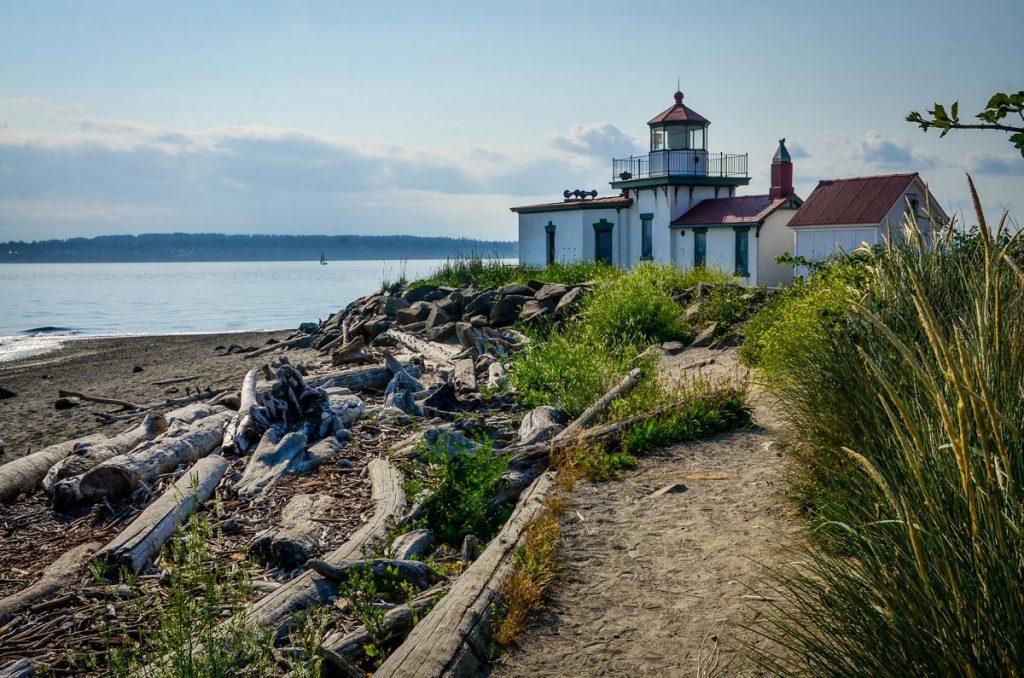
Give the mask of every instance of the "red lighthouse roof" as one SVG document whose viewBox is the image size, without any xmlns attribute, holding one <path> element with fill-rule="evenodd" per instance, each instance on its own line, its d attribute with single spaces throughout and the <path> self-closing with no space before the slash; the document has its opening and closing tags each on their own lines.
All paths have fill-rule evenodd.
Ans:
<svg viewBox="0 0 1024 678">
<path fill-rule="evenodd" d="M 647 124 L 651 126 L 664 124 L 683 123 L 694 123 L 698 124 L 709 125 L 710 121 L 686 106 L 682 103 L 684 95 L 681 91 L 677 91 L 674 96 L 675 98 L 675 104 L 650 120 Z"/>
</svg>

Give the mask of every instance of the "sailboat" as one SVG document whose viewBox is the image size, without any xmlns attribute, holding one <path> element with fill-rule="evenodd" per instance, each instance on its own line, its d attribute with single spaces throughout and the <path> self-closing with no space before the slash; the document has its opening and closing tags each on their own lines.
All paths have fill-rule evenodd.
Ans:
<svg viewBox="0 0 1024 678">
<path fill-rule="evenodd" d="M 320 260 L 320 264 L 323 265 L 327 265 L 328 263 L 326 260 L 324 251 L 322 251 Z"/>
</svg>

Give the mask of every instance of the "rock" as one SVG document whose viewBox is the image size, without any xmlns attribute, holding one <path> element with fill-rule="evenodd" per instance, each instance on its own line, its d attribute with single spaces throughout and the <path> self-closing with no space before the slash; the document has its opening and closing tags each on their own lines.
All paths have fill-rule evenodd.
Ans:
<svg viewBox="0 0 1024 678">
<path fill-rule="evenodd" d="M 430 330 L 447 323 L 451 323 L 452 319 L 439 305 L 435 305 L 430 311 L 426 319 L 425 329 Z"/>
<path fill-rule="evenodd" d="M 405 325 L 402 329 L 405 331 L 411 333 L 418 333 L 423 332 L 426 328 L 427 324 L 425 320 L 421 321 L 415 322 Z"/>
<path fill-rule="evenodd" d="M 342 426 L 347 428 L 359 418 L 363 413 L 365 409 L 365 405 L 362 399 L 354 395 L 337 395 L 328 393 L 328 408 L 340 419 Z"/>
<path fill-rule="evenodd" d="M 336 460 L 336 466 L 342 469 L 350 469 L 354 468 L 354 464 L 352 460 L 348 458 L 342 458 Z"/>
<path fill-rule="evenodd" d="M 335 431 L 335 438 L 341 442 L 350 442 L 353 438 L 352 433 L 346 429 L 342 428 Z"/>
<path fill-rule="evenodd" d="M 511 324 L 517 319 L 519 310 L 525 302 L 533 298 L 522 295 L 510 295 L 502 297 L 492 305 L 491 311 L 489 317 L 490 324 L 497 327 L 504 326 Z"/>
<path fill-rule="evenodd" d="M 411 304 L 415 304 L 416 302 L 425 301 L 427 297 L 438 290 L 438 286 L 428 285 L 420 285 L 406 291 L 403 295 L 404 299 Z"/>
<path fill-rule="evenodd" d="M 535 291 L 528 286 L 516 283 L 512 283 L 504 286 L 498 289 L 498 297 L 517 296 L 523 296 L 533 298 Z"/>
<path fill-rule="evenodd" d="M 480 328 L 484 327 L 489 326 L 489 318 L 485 315 L 473 315 L 469 320 L 470 325 L 473 327 Z"/>
<path fill-rule="evenodd" d="M 17 394 L 4 388 L 0 387 L 0 400 L 2 400 L 17 397 Z"/>
<path fill-rule="evenodd" d="M 430 448 L 432 452 L 441 453 L 450 458 L 462 454 L 472 452 L 479 448 L 480 444 L 470 439 L 458 431 L 453 431 L 442 428 L 432 428 L 424 432 L 423 440 Z"/>
<path fill-rule="evenodd" d="M 538 301 L 544 301 L 549 299 L 553 299 L 554 303 L 568 292 L 569 288 L 565 285 L 559 284 L 546 284 L 537 291 L 534 298 Z"/>
<path fill-rule="evenodd" d="M 494 291 L 488 291 L 479 295 L 464 307 L 464 313 L 469 316 L 480 315 L 488 315 L 490 311 L 495 295 Z"/>
<path fill-rule="evenodd" d="M 518 444 L 525 445 L 548 441 L 564 429 L 565 415 L 561 410 L 548 406 L 541 406 L 532 410 L 525 415 L 520 426 L 518 436 Z"/>
<path fill-rule="evenodd" d="M 683 343 L 679 341 L 668 341 L 661 344 L 661 348 L 664 353 L 668 355 L 675 355 L 683 351 L 685 347 Z"/>
<path fill-rule="evenodd" d="M 714 322 L 710 324 L 696 336 L 689 346 L 694 347 L 707 347 L 716 339 L 719 333 L 719 328 L 717 323 Z"/>
<path fill-rule="evenodd" d="M 388 550 L 390 558 L 400 560 L 421 559 L 429 554 L 434 544 L 434 537 L 431 531 L 427 529 L 417 529 L 397 537 L 391 544 Z"/>
<path fill-rule="evenodd" d="M 312 335 L 318 333 L 320 328 L 318 323 L 312 322 L 303 322 L 298 326 L 297 330 L 303 333 Z"/>
<path fill-rule="evenodd" d="M 458 411 L 464 408 L 457 396 L 455 385 L 451 382 L 447 382 L 441 386 L 423 401 L 423 406 L 447 412 Z"/>
<path fill-rule="evenodd" d="M 436 303 L 437 308 L 445 313 L 447 316 L 457 318 L 462 316 L 464 300 L 462 293 L 457 290 L 452 292 L 444 299 Z"/>
<path fill-rule="evenodd" d="M 429 315 L 433 307 L 429 302 L 420 301 L 416 301 L 407 308 L 403 309 L 397 311 L 395 317 L 396 324 L 400 326 L 407 326 L 417 322 L 425 321 Z"/>
<path fill-rule="evenodd" d="M 543 288 L 547 284 L 543 282 L 534 279 L 530 279 L 526 284 L 531 290 L 537 291 Z"/>
<path fill-rule="evenodd" d="M 140 373 L 144 371 L 144 370 L 145 369 L 138 365 L 133 366 L 133 373 Z"/>
<path fill-rule="evenodd" d="M 391 328 L 391 324 L 386 318 L 381 318 L 369 323 L 363 327 L 363 331 L 367 338 L 371 340 Z"/>
<path fill-rule="evenodd" d="M 469 534 L 465 536 L 462 547 L 461 557 L 463 561 L 470 562 L 475 560 L 480 555 L 480 541 L 475 535 Z"/>
<path fill-rule="evenodd" d="M 81 406 L 81 402 L 78 398 L 70 397 L 60 397 L 53 403 L 56 410 L 65 410 L 75 408 Z"/>
<path fill-rule="evenodd" d="M 688 323 L 694 321 L 700 313 L 702 307 L 699 301 L 690 305 L 683 313 L 683 320 Z"/>
<path fill-rule="evenodd" d="M 314 342 L 314 347 L 319 350 L 324 346 L 338 338 L 341 334 L 340 330 L 334 329 L 318 336 L 321 337 Z"/>
<path fill-rule="evenodd" d="M 390 296 L 385 298 L 383 305 L 383 312 L 388 319 L 395 320 L 398 310 L 402 310 L 410 307 L 410 303 L 400 297 L 394 296 Z"/>
<path fill-rule="evenodd" d="M 555 309 L 555 316 L 559 318 L 564 318 L 572 313 L 580 303 L 585 292 L 583 287 L 574 287 L 567 292 L 560 299 Z"/>
<path fill-rule="evenodd" d="M 426 336 L 429 341 L 440 342 L 450 337 L 455 335 L 455 328 L 456 326 L 454 322 L 449 322 L 442 325 L 430 329 L 426 331 Z"/>
</svg>

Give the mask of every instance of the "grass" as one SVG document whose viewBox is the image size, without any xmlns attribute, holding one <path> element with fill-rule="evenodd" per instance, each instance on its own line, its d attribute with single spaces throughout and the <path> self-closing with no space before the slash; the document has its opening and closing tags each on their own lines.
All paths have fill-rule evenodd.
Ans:
<svg viewBox="0 0 1024 678">
<path fill-rule="evenodd" d="M 216 553 L 219 536 L 213 529 L 206 514 L 194 515 L 167 547 L 163 557 L 168 579 L 151 607 L 141 595 L 131 600 L 126 614 L 117 615 L 111 606 L 104 609 L 111 615 L 101 621 L 102 649 L 79 658 L 77 668 L 117 676 L 187 676 L 200 678 L 242 675 L 268 675 L 274 662 L 271 634 L 250 630 L 239 608 L 251 598 L 250 577 L 245 565 L 218 560 Z M 131 618 L 141 620 L 135 632 L 127 624 Z M 96 571 L 97 578 L 103 572 L 100 564 Z M 225 616 L 224 609 L 236 611 Z M 124 580 L 134 583 L 127 575 Z"/>
<path fill-rule="evenodd" d="M 557 495 L 549 499 L 543 515 L 526 527 L 523 545 L 517 549 L 514 572 L 503 586 L 502 603 L 494 639 L 499 645 L 508 646 L 519 637 L 532 617 L 543 608 L 544 597 L 558 578 L 560 573 L 557 556 L 561 533 L 560 517 L 566 507 L 563 499 Z"/>
<path fill-rule="evenodd" d="M 524 284 L 532 280 L 550 283 L 574 284 L 601 279 L 615 275 L 615 269 L 605 264 L 596 262 L 583 262 L 568 264 L 554 264 L 545 268 L 525 266 L 514 264 L 495 258 L 485 258 L 478 255 L 469 255 L 448 260 L 426 278 L 413 282 L 412 287 L 425 285 L 459 287 L 472 286 L 479 290 L 491 289 L 514 283 Z"/>
<path fill-rule="evenodd" d="M 426 523 L 440 541 L 459 546 L 466 535 L 473 534 L 484 542 L 494 535 L 507 516 L 510 509 L 506 508 L 496 513 L 490 510 L 490 504 L 500 488 L 502 474 L 507 466 L 507 459 L 495 451 L 492 443 L 485 443 L 473 451 L 456 454 L 452 456 L 439 452 L 428 456 L 430 482 L 433 492 L 425 503 Z"/>
<path fill-rule="evenodd" d="M 776 338 L 761 345 L 758 360 L 773 366 L 769 381 L 784 403 L 802 502 L 813 519 L 814 538 L 793 557 L 794 564 L 774 571 L 773 607 L 759 630 L 784 648 L 778 655 L 755 649 L 764 668 L 785 675 L 1020 675 L 1024 660 L 1024 470 L 1024 394 L 1019 386 L 1024 382 L 1024 275 L 1020 270 L 1021 244 L 998 228 L 991 235 L 975 193 L 979 232 L 967 239 L 946 233 L 932 249 L 915 241 L 872 254 L 853 293 L 823 283 L 836 294 L 826 320 L 820 316 L 824 307 L 799 291 L 776 308 L 762 335 Z M 773 353 L 797 348 L 798 334 L 787 344 L 779 326 L 813 328 L 811 345 L 794 358 Z"/>
</svg>

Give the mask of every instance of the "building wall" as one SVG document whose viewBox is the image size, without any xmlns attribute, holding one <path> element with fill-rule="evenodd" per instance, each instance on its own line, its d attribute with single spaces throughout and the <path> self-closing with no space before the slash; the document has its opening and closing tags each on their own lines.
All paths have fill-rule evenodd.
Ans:
<svg viewBox="0 0 1024 678">
<path fill-rule="evenodd" d="M 765 219 L 757 239 L 758 278 L 756 284 L 772 287 L 791 284 L 793 277 L 793 268 L 776 263 L 776 257 L 783 254 L 795 252 L 793 230 L 788 228 L 788 224 L 795 213 L 796 209 L 777 209 Z"/>
<path fill-rule="evenodd" d="M 546 263 L 546 225 L 550 222 L 555 225 L 555 253 L 557 262 L 564 263 L 594 260 L 596 243 L 593 225 L 603 219 L 613 223 L 613 264 L 622 266 L 622 246 L 620 240 L 624 228 L 620 220 L 624 218 L 628 209 L 617 210 L 613 209 L 594 209 L 562 210 L 519 214 L 519 262 L 524 265 L 544 267 Z"/>
<path fill-rule="evenodd" d="M 709 186 L 687 186 L 665 186 L 628 191 L 634 201 L 633 205 L 623 212 L 629 212 L 624 221 L 622 250 L 624 266 L 634 266 L 640 259 L 642 252 L 641 214 L 653 214 L 652 229 L 652 259 L 659 263 L 684 266 L 684 262 L 679 258 L 680 243 L 670 226 L 671 222 L 703 199 L 715 197 L 715 187 Z M 719 189 L 719 198 L 730 195 L 728 186 Z"/>
</svg>

